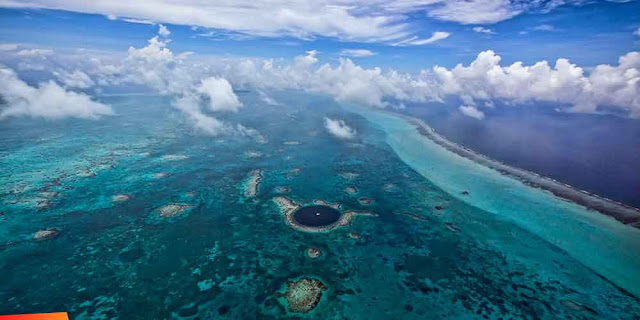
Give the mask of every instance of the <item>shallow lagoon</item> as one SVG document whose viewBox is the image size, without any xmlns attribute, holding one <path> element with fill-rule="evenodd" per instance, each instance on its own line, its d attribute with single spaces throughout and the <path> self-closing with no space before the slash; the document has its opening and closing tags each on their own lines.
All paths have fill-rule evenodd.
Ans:
<svg viewBox="0 0 640 320">
<path fill-rule="evenodd" d="M 154 96 L 125 96 L 104 98 L 120 115 L 94 122 L 71 120 L 55 123 L 21 120 L 0 124 L 0 192 L 2 196 L 0 238 L 0 313 L 69 311 L 73 319 L 149 319 L 288 318 L 292 316 L 332 319 L 510 319 L 633 319 L 640 315 L 639 300 L 613 284 L 628 279 L 630 293 L 636 286 L 640 244 L 637 230 L 537 191 L 418 140 L 409 127 L 381 114 L 363 114 L 357 109 L 340 107 L 329 98 L 284 91 L 273 96 L 281 105 L 265 105 L 256 93 L 240 93 L 246 112 L 230 115 L 227 119 L 258 130 L 264 137 L 206 137 L 194 133 L 169 106 L 170 98 Z M 299 204 L 310 204 L 317 199 L 342 204 L 345 210 L 369 210 L 378 216 L 354 218 L 353 224 L 324 233 L 304 233 L 288 227 L 271 198 L 284 194 Z M 327 286 L 317 307 L 308 314 L 292 314 L 278 292 L 284 292 L 286 282 L 306 276 L 321 280 Z M 349 142 L 335 140 L 323 127 L 323 116 L 344 119 L 358 131 L 358 138 Z M 262 175 L 256 196 L 247 197 L 244 187 L 248 175 L 258 168 Z M 33 242 L 32 235 L 42 228 L 59 228 L 58 238 Z M 186 209 L 167 218 L 156 213 L 169 204 L 187 205 Z M 310 246 L 323 252 L 319 259 L 309 259 L 305 253 Z M 127 201 L 113 201 L 116 195 L 130 195 Z M 358 201 L 362 196 L 374 199 L 369 205 Z M 359 232 L 360 238 L 349 237 L 349 232 Z"/>
</svg>

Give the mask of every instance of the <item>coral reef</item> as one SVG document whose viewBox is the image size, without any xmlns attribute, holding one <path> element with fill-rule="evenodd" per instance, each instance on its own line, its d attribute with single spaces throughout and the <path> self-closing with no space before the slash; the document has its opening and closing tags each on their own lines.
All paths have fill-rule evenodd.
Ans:
<svg viewBox="0 0 640 320">
<path fill-rule="evenodd" d="M 292 200 L 283 196 L 278 196 L 273 198 L 273 200 L 280 209 L 286 223 L 293 228 L 297 230 L 309 232 L 326 232 L 341 226 L 346 226 L 350 225 L 356 215 L 374 216 L 377 214 L 367 211 L 354 211 L 352 210 L 343 212 L 339 219 L 332 224 L 321 226 L 309 226 L 303 225 L 297 222 L 294 217 L 295 212 L 303 206 L 296 203 Z M 312 204 L 328 206 L 336 210 L 340 210 L 340 204 L 333 204 L 319 199 L 315 199 Z"/>
<path fill-rule="evenodd" d="M 358 193 L 358 189 L 354 186 L 348 186 L 344 188 L 344 192 L 349 195 L 353 195 L 357 193 Z"/>
<path fill-rule="evenodd" d="M 245 157 L 248 158 L 253 159 L 262 157 L 262 153 L 259 152 L 254 150 L 249 150 L 245 152 Z"/>
<path fill-rule="evenodd" d="M 123 202 L 127 201 L 131 199 L 131 196 L 126 194 L 117 194 L 112 197 L 112 201 L 115 202 Z"/>
<path fill-rule="evenodd" d="M 307 313 L 316 307 L 320 301 L 323 291 L 327 289 L 327 288 L 320 280 L 308 277 L 304 277 L 296 281 L 288 281 L 286 284 L 287 288 L 285 293 L 276 293 L 277 297 L 281 297 L 285 298 L 289 306 L 289 310 L 292 312 L 301 313 Z"/>
<path fill-rule="evenodd" d="M 259 186 L 262 179 L 262 170 L 256 169 L 250 172 L 247 178 L 244 183 L 244 197 L 251 198 L 256 196 L 259 190 Z"/>
<path fill-rule="evenodd" d="M 56 228 L 48 228 L 46 229 L 42 229 L 36 232 L 32 237 L 32 239 L 37 241 L 48 240 L 54 238 L 58 236 L 60 232 L 60 230 Z"/>
<path fill-rule="evenodd" d="M 155 210 L 156 214 L 164 218 L 170 218 L 179 215 L 183 213 L 188 209 L 193 207 L 193 205 L 185 204 L 174 203 L 170 203 L 168 204 L 163 206 Z"/>
<path fill-rule="evenodd" d="M 167 177 L 170 174 L 167 172 L 161 172 L 157 173 L 154 173 L 152 176 L 153 178 L 158 179 Z"/>
<path fill-rule="evenodd" d="M 287 194 L 289 193 L 291 189 L 290 186 L 279 186 L 275 188 L 275 192 L 278 193 L 283 194 Z"/>
<path fill-rule="evenodd" d="M 327 206 L 337 210 L 340 210 L 341 208 L 341 204 L 336 203 L 332 203 L 319 199 L 314 199 L 313 202 L 313 204 L 318 205 Z"/>
<path fill-rule="evenodd" d="M 171 161 L 184 160 L 189 158 L 188 156 L 184 155 L 179 155 L 172 154 L 168 155 L 164 155 L 162 159 L 166 161 Z"/>
<path fill-rule="evenodd" d="M 307 257 L 313 259 L 320 258 L 318 257 L 322 256 L 322 252 L 319 249 L 311 247 L 306 250 Z"/>
</svg>

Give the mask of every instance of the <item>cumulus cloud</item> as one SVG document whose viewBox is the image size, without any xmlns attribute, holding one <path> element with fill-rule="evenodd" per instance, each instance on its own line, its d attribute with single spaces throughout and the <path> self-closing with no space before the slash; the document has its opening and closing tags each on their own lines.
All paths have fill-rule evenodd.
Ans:
<svg viewBox="0 0 640 320">
<path fill-rule="evenodd" d="M 86 89 L 94 85 L 93 80 L 85 73 L 76 69 L 74 72 L 69 72 L 62 70 L 53 72 L 54 76 L 67 87 L 72 88 Z"/>
<path fill-rule="evenodd" d="M 171 51 L 166 47 L 169 41 L 167 40 L 160 40 L 158 36 L 148 39 L 148 45 L 142 48 L 138 49 L 133 47 L 129 47 L 128 51 L 128 55 L 129 59 L 133 59 L 142 60 L 149 63 L 159 63 L 161 64 L 173 61 L 173 55 Z"/>
<path fill-rule="evenodd" d="M 462 114 L 466 115 L 466 116 L 480 120 L 484 119 L 485 115 L 482 111 L 478 110 L 475 106 L 469 106 L 461 105 L 459 108 Z"/>
<path fill-rule="evenodd" d="M 200 85 L 197 89 L 198 92 L 208 97 L 210 110 L 215 112 L 219 111 L 226 111 L 237 112 L 243 104 L 238 99 L 238 98 L 234 92 L 230 83 L 226 79 L 222 78 L 209 77 L 201 81 Z"/>
<path fill-rule="evenodd" d="M 223 135 L 230 135 L 249 136 L 260 142 L 266 140 L 257 130 L 245 127 L 240 124 L 233 124 L 220 120 L 213 115 L 203 111 L 201 107 L 203 103 L 202 96 L 194 91 L 186 91 L 181 95 L 177 96 L 172 103 L 173 106 L 184 113 L 191 122 L 196 130 L 201 133 L 212 136 Z"/>
<path fill-rule="evenodd" d="M 469 66 L 458 65 L 450 70 L 436 65 L 433 70 L 440 83 L 443 94 L 457 94 L 468 104 L 474 104 L 475 100 L 488 101 L 494 99 L 503 99 L 518 102 L 533 101 L 552 102 L 571 106 L 567 111 L 578 112 L 598 112 L 598 107 L 618 109 L 634 117 L 640 117 L 640 53 L 632 52 L 620 57 L 618 66 L 599 65 L 587 76 L 581 68 L 565 59 L 558 59 L 553 67 L 545 60 L 526 67 L 521 61 L 502 67 L 499 63 L 502 58 L 490 50 L 482 52 Z"/>
<path fill-rule="evenodd" d="M 18 47 L 18 45 L 13 43 L 0 43 L 0 51 L 12 51 L 17 49 Z"/>
<path fill-rule="evenodd" d="M 340 139 L 351 139 L 355 138 L 356 134 L 356 130 L 351 128 L 346 124 L 344 120 L 336 120 L 325 117 L 324 120 L 324 125 L 328 132 L 334 136 Z"/>
<path fill-rule="evenodd" d="M 371 56 L 376 55 L 376 53 L 370 50 L 366 49 L 344 49 L 340 51 L 340 55 L 343 56 L 359 58 L 362 57 L 367 57 Z"/>
<path fill-rule="evenodd" d="M 437 99 L 436 85 L 432 82 L 433 78 L 429 72 L 422 72 L 417 75 L 404 74 L 391 70 L 384 71 L 379 68 L 363 68 L 347 58 L 340 58 L 337 65 L 332 65 L 327 63 L 319 65 L 315 50 L 306 55 L 295 58 L 292 64 L 282 61 L 249 59 L 227 64 L 223 72 L 225 78 L 241 87 L 256 87 L 260 89 L 294 89 L 329 94 L 340 102 L 351 103 L 374 107 L 390 107 L 398 105 L 397 101 L 429 101 Z"/>
<path fill-rule="evenodd" d="M 265 92 L 270 89 L 283 90 L 301 90 L 329 95 L 339 102 L 379 108 L 398 108 L 409 102 L 442 102 L 447 96 L 458 96 L 465 107 L 492 105 L 494 101 L 502 100 L 513 105 L 532 101 L 554 103 L 559 110 L 596 113 L 610 111 L 640 118 L 639 84 L 640 53 L 632 52 L 620 58 L 618 65 L 602 65 L 591 68 L 589 73 L 566 59 L 559 59 L 553 64 L 543 61 L 528 65 L 518 62 L 504 66 L 499 65 L 501 58 L 492 51 L 481 52 L 473 62 L 466 66 L 460 64 L 451 69 L 438 66 L 413 73 L 402 73 L 392 69 L 368 68 L 359 65 L 349 58 L 341 58 L 335 63 L 320 63 L 321 53 L 311 50 L 291 60 L 277 59 L 197 57 L 194 61 L 188 54 L 175 54 L 169 49 L 170 39 L 155 36 L 142 48 L 130 47 L 124 59 L 92 57 L 84 67 L 74 63 L 74 70 L 82 69 L 97 86 L 138 84 L 146 86 L 161 93 L 186 98 L 175 106 L 201 127 L 220 127 L 203 116 L 213 117 L 212 113 L 224 111 L 237 112 L 242 105 L 233 91 L 234 87 Z M 190 101 L 198 101 L 198 114 L 183 105 Z M 62 71 L 57 71 L 59 81 L 69 87 L 74 86 L 70 80 L 65 82 Z M 278 104 L 263 93 L 260 99 L 269 104 Z M 56 54 L 49 59 L 40 61 L 44 63 L 54 63 Z M 75 88 L 84 86 L 79 81 Z M 55 63 L 56 68 L 65 63 Z M 69 76 L 76 71 L 66 71 Z"/>
<path fill-rule="evenodd" d="M 473 30 L 473 31 L 478 33 L 489 34 L 487 35 L 495 34 L 495 33 L 492 29 L 481 27 L 483 26 L 477 26 L 471 29 Z"/>
<path fill-rule="evenodd" d="M 52 55 L 55 51 L 48 49 L 41 49 L 37 48 L 35 49 L 26 49 L 20 50 L 17 54 L 18 56 L 25 57 L 44 57 Z"/>
<path fill-rule="evenodd" d="M 173 106 L 184 113 L 191 121 L 196 129 L 210 135 L 217 135 L 229 132 L 230 129 L 228 125 L 212 116 L 205 114 L 200 108 L 201 101 L 200 97 L 191 93 L 186 93 L 181 97 L 176 98 L 173 102 Z"/>
<path fill-rule="evenodd" d="M 159 27 L 158 34 L 163 37 L 167 37 L 169 36 L 171 32 L 169 31 L 167 27 L 161 24 L 159 24 Z"/>
<path fill-rule="evenodd" d="M 6 103 L 5 105 L 0 105 L 0 119 L 23 116 L 46 118 L 47 119 L 58 119 L 70 117 L 89 119 L 96 119 L 101 116 L 114 114 L 112 109 L 107 105 L 94 101 L 88 96 L 84 94 L 66 90 L 52 81 L 42 83 L 37 87 L 33 87 L 18 78 L 16 74 L 13 70 L 0 66 L 0 95 Z"/>
</svg>

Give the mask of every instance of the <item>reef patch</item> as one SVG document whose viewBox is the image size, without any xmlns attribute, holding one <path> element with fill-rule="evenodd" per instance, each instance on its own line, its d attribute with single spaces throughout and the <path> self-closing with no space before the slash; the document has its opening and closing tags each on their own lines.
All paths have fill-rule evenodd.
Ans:
<svg viewBox="0 0 640 320">
<path fill-rule="evenodd" d="M 288 281 L 286 284 L 286 291 L 283 293 L 278 292 L 275 296 L 285 298 L 291 312 L 302 313 L 307 313 L 316 307 L 320 301 L 323 293 L 327 288 L 320 280 L 308 277 L 304 277 L 296 281 Z"/>
<path fill-rule="evenodd" d="M 193 207 L 193 205 L 185 204 L 174 203 L 170 203 L 168 204 L 163 206 L 155 210 L 156 214 L 163 218 L 169 218 L 180 215 L 186 211 L 187 210 Z"/>
<path fill-rule="evenodd" d="M 344 188 L 344 192 L 348 195 L 353 195 L 358 193 L 358 189 L 354 186 L 348 186 Z"/>
<path fill-rule="evenodd" d="M 319 249 L 312 247 L 306 250 L 307 257 L 311 259 L 315 259 L 320 257 L 322 256 L 322 252 Z"/>
<path fill-rule="evenodd" d="M 123 202 L 127 201 L 131 199 L 131 196 L 126 194 L 117 194 L 112 197 L 112 201 L 115 202 Z"/>
<path fill-rule="evenodd" d="M 262 170 L 256 169 L 250 172 L 247 178 L 244 183 L 244 196 L 248 198 L 253 198 L 258 194 L 259 188 L 260 183 L 263 177 L 262 174 Z"/>
<path fill-rule="evenodd" d="M 36 232 L 32 237 L 32 239 L 36 241 L 40 241 L 52 239 L 58 236 L 60 232 L 60 230 L 56 228 L 49 228 L 45 229 L 42 229 Z"/>
</svg>

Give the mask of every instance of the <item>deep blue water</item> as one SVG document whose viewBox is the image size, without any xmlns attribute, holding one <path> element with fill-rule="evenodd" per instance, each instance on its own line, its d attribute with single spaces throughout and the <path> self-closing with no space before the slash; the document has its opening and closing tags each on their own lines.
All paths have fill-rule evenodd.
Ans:
<svg viewBox="0 0 640 320">
<path fill-rule="evenodd" d="M 630 119 L 612 115 L 567 114 L 554 111 L 552 106 L 545 105 L 497 106 L 493 109 L 483 109 L 487 117 L 481 121 L 464 116 L 452 107 L 435 104 L 410 106 L 402 112 L 421 118 L 442 135 L 473 150 L 510 165 L 529 170 L 569 184 L 580 189 L 586 190 L 640 208 L 640 119 Z"/>
</svg>

